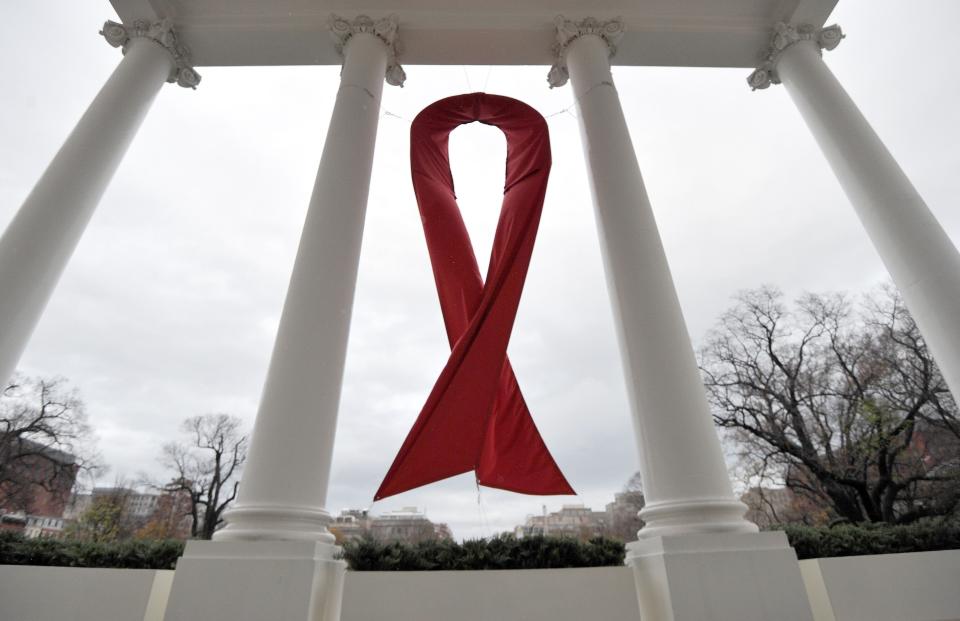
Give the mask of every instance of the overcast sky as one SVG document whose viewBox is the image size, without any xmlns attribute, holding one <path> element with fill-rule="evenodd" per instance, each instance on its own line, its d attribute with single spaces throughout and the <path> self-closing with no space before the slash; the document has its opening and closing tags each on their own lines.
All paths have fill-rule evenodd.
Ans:
<svg viewBox="0 0 960 621">
<path fill-rule="evenodd" d="M 230 412 L 252 425 L 338 81 L 338 67 L 202 68 L 203 82 L 197 91 L 165 86 L 98 209 L 19 365 L 28 374 L 65 376 L 81 391 L 111 473 L 106 476 L 164 475 L 157 461 L 161 444 L 177 437 L 180 420 L 206 412 Z M 406 88 L 385 87 L 328 505 L 332 513 L 346 507 L 367 507 L 449 354 L 409 175 L 408 120 L 438 98 L 481 90 L 522 99 L 549 117 L 554 165 L 536 247 L 509 354 L 537 425 L 579 497 L 532 497 L 476 488 L 469 474 L 373 504 L 375 513 L 414 504 L 452 527 L 457 538 L 495 534 L 522 522 L 527 514 L 575 501 L 601 510 L 638 467 L 570 87 L 548 90 L 545 67 L 408 67 Z M 614 75 L 692 337 L 699 343 L 737 290 L 768 283 L 788 292 L 867 289 L 884 279 L 886 273 L 827 164 L 782 86 L 752 93 L 746 85 L 747 69 L 614 68 Z M 957 244 L 960 240 L 960 88 L 956 79 L 960 51 L 955 34 L 960 8 L 956 0 L 842 0 L 834 17 L 849 37 L 825 57 Z M 106 1 L 3 0 L 0 23 L 0 227 L 6 225 L 73 126 L 121 57 L 97 33 L 104 20 L 117 18 Z M 450 142 L 459 199 L 481 264 L 486 266 L 501 199 L 505 146 L 498 129 L 476 124 L 457 129 Z"/>
</svg>

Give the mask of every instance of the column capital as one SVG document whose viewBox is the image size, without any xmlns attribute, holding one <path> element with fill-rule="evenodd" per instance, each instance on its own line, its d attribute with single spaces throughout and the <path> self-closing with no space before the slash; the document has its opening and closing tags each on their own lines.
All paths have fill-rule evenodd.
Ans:
<svg viewBox="0 0 960 621">
<path fill-rule="evenodd" d="M 385 78 L 388 84 L 402 87 L 406 79 L 406 75 L 398 60 L 398 56 L 401 50 L 398 37 L 399 29 L 398 18 L 395 14 L 376 20 L 365 15 L 361 15 L 351 20 L 332 14 L 329 20 L 329 30 L 335 42 L 337 51 L 342 55 L 347 43 L 354 34 L 364 33 L 371 34 L 382 40 L 388 50 L 388 60 Z"/>
<path fill-rule="evenodd" d="M 167 81 L 174 82 L 183 87 L 195 89 L 202 78 L 192 67 L 189 49 L 180 42 L 171 19 L 166 18 L 158 21 L 151 21 L 142 19 L 133 21 L 129 26 L 109 20 L 105 22 L 100 33 L 112 47 L 122 48 L 125 54 L 129 42 L 136 38 L 146 38 L 165 48 L 171 56 L 174 66 Z"/>
<path fill-rule="evenodd" d="M 606 43 L 611 57 L 616 53 L 616 45 L 623 35 L 625 30 L 623 20 L 619 17 L 604 21 L 589 17 L 576 21 L 567 19 L 559 14 L 554 20 L 556 31 L 556 41 L 553 48 L 556 59 L 548 74 L 548 82 L 551 88 L 562 86 L 568 81 L 569 77 L 566 62 L 566 51 L 570 44 L 581 37 L 588 35 L 594 35 L 599 37 Z"/>
<path fill-rule="evenodd" d="M 803 41 L 813 41 L 820 50 L 834 50 L 845 36 L 840 27 L 836 24 L 819 28 L 810 24 L 804 24 L 794 25 L 781 22 L 776 25 L 768 46 L 762 55 L 763 60 L 757 69 L 748 76 L 747 81 L 752 90 L 768 88 L 772 84 L 780 84 L 780 79 L 775 69 L 783 52 L 796 43 Z"/>
</svg>

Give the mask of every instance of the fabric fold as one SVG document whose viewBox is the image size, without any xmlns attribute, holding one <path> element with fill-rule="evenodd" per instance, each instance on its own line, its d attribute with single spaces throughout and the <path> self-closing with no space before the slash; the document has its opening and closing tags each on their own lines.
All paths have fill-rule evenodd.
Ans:
<svg viewBox="0 0 960 621">
<path fill-rule="evenodd" d="M 376 494 L 375 501 L 465 472 L 475 471 L 478 484 L 527 494 L 575 494 L 543 442 L 524 400 L 506 354 L 541 215 L 551 164 L 548 124 L 536 110 L 516 99 L 479 93 L 450 97 L 431 104 L 418 115 L 411 126 L 411 173 L 452 354 Z M 448 152 L 448 137 L 457 126 L 477 121 L 500 128 L 507 138 L 507 158 L 504 196 L 486 279 L 482 278 L 456 199 Z"/>
</svg>

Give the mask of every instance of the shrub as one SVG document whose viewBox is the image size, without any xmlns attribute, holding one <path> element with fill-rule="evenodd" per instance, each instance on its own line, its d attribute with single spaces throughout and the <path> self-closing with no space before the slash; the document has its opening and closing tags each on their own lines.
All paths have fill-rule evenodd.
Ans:
<svg viewBox="0 0 960 621">
<path fill-rule="evenodd" d="M 351 569 L 358 571 L 416 571 L 557 568 L 607 566 L 623 565 L 625 550 L 622 542 L 601 538 L 583 542 L 571 538 L 539 537 L 516 538 L 511 535 L 504 535 L 488 540 L 468 540 L 460 544 L 450 541 L 427 541 L 414 544 L 386 543 L 367 538 L 344 543 L 344 556 Z"/>
<path fill-rule="evenodd" d="M 792 525 L 777 527 L 785 532 L 799 559 L 817 558 L 960 549 L 960 526 L 940 525 L 928 523 L 920 523 L 909 525 L 884 525 L 880 524 L 866 525 L 841 524 L 831 527 L 815 527 Z"/>
<path fill-rule="evenodd" d="M 406 571 L 516 569 L 616 566 L 624 563 L 625 545 L 617 540 L 597 538 L 585 543 L 572 538 L 530 537 L 519 539 L 508 535 L 486 540 L 472 540 L 458 544 L 450 541 L 426 542 L 410 545 L 398 543 L 384 543 L 369 539 L 352 541 L 344 544 L 344 557 L 352 569 L 358 571 Z M 960 526 L 921 524 L 903 526 L 846 524 L 832 527 L 781 526 L 800 559 L 960 549 Z"/>
<path fill-rule="evenodd" d="M 343 547 L 343 557 L 354 571 L 412 571 L 526 569 L 616 566 L 624 564 L 625 548 L 623 542 L 597 537 L 585 543 L 572 538 L 534 536 L 520 539 L 508 534 L 488 540 L 469 540 L 461 543 L 445 540 L 406 544 L 396 542 L 384 543 L 369 538 L 347 542 Z M 0 564 L 145 569 L 173 569 L 184 548 L 184 542 L 173 540 L 128 540 L 106 543 L 44 539 L 26 539 L 18 533 L 0 531 Z M 781 526 L 800 559 L 861 555 L 960 549 L 960 526 L 924 523 L 903 526 L 842 524 L 833 527 Z"/>
<path fill-rule="evenodd" d="M 177 559 L 183 554 L 184 542 L 175 540 L 128 540 L 106 543 L 99 543 L 71 540 L 27 539 L 18 533 L 0 532 L 0 564 L 81 567 L 148 569 L 174 569 Z"/>
</svg>

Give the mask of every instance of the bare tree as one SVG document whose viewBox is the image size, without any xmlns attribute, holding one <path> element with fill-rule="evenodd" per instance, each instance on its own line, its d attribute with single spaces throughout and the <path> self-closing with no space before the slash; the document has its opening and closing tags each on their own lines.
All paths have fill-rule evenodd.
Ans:
<svg viewBox="0 0 960 621">
<path fill-rule="evenodd" d="M 736 305 L 722 316 L 700 357 L 716 424 L 731 431 L 742 457 L 760 481 L 776 478 L 815 506 L 826 507 L 831 517 L 856 522 L 908 523 L 924 518 L 954 515 L 960 505 L 960 422 L 957 407 L 913 321 L 896 292 L 888 287 L 867 297 L 858 308 L 842 295 L 805 295 L 788 311 L 778 290 L 765 287 L 739 294 Z"/>
<path fill-rule="evenodd" d="M 0 394 L 0 506 L 9 511 L 31 511 L 31 506 L 41 490 L 58 497 L 69 494 L 78 474 L 83 472 L 94 473 L 99 467 L 92 434 L 85 415 L 84 405 L 76 390 L 69 388 L 63 377 L 50 379 L 16 377 Z"/>
<path fill-rule="evenodd" d="M 639 511 L 645 506 L 645 500 L 640 472 L 635 472 L 625 484 L 622 491 L 615 495 L 614 502 L 607 505 L 608 521 L 607 536 L 624 541 L 632 541 L 636 539 L 638 531 L 643 527 L 644 523 L 639 516 Z"/>
<path fill-rule="evenodd" d="M 138 515 L 133 506 L 133 502 L 137 497 L 137 492 L 124 477 L 118 476 L 111 487 L 96 487 L 89 498 L 89 504 L 76 519 L 66 527 L 66 536 L 70 539 L 95 542 L 109 542 L 129 539 L 146 524 L 146 519 Z"/>
<path fill-rule="evenodd" d="M 182 425 L 183 432 L 189 436 L 189 441 L 169 443 L 163 447 L 163 463 L 174 472 L 172 482 L 163 487 L 170 493 L 182 491 L 190 494 L 191 537 L 209 540 L 222 522 L 223 512 L 236 497 L 239 483 L 239 475 L 246 457 L 249 436 L 240 433 L 241 419 L 224 414 L 207 414 L 186 419 Z"/>
<path fill-rule="evenodd" d="M 623 492 L 636 492 L 643 493 L 643 482 L 641 473 L 637 470 L 624 485 Z"/>
</svg>

